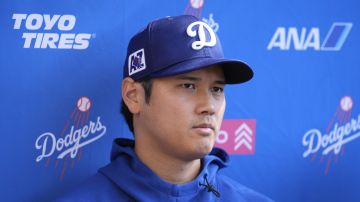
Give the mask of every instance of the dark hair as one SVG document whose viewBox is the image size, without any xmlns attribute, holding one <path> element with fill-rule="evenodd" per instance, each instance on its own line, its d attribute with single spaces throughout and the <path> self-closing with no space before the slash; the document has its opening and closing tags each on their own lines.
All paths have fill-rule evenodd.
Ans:
<svg viewBox="0 0 360 202">
<path fill-rule="evenodd" d="M 131 113 L 126 105 L 122 98 L 121 105 L 121 114 L 123 115 L 126 122 L 131 132 L 134 133 L 133 120 L 133 114 Z M 145 95 L 145 101 L 148 105 L 149 104 L 152 88 L 153 80 L 151 79 L 144 79 L 140 81 L 139 81 L 144 89 Z"/>
</svg>

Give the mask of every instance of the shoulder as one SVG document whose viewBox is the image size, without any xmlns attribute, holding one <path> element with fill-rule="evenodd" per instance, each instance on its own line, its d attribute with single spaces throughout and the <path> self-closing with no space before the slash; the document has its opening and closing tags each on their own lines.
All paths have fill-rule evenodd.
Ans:
<svg viewBox="0 0 360 202">
<path fill-rule="evenodd" d="M 110 201 L 128 201 L 125 193 L 118 189 L 114 183 L 106 177 L 100 173 L 97 173 L 83 182 L 69 190 L 66 193 L 55 200 L 57 202 L 68 202 L 77 201 L 81 202 Z"/>
<path fill-rule="evenodd" d="M 218 183 L 218 188 L 221 194 L 222 199 L 231 200 L 237 199 L 237 201 L 246 201 L 269 202 L 273 202 L 272 200 L 264 195 L 257 192 L 243 185 L 228 177 L 224 175 L 218 175 L 217 179 Z"/>
</svg>

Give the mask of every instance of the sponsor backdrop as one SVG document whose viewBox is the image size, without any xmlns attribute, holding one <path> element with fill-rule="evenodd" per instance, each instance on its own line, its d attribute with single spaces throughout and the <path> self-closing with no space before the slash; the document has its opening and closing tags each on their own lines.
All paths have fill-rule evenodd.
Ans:
<svg viewBox="0 0 360 202">
<path fill-rule="evenodd" d="M 75 1 L 5 0 L 0 3 L 0 81 L 1 167 L 0 194 L 2 201 L 48 201 L 74 187 L 108 162 L 112 140 L 117 137 L 132 137 L 119 111 L 122 70 L 128 39 L 151 20 L 161 17 L 186 13 L 198 16 L 215 30 L 221 38 L 226 57 L 239 58 L 249 63 L 255 71 L 255 79 L 243 85 L 227 86 L 227 109 L 222 127 L 217 140 L 217 145 L 226 149 L 231 155 L 232 165 L 223 172 L 245 185 L 267 195 L 277 201 L 360 201 L 360 164 L 358 156 L 360 152 L 360 67 L 359 46 L 360 2 L 347 0 L 311 1 L 271 1 L 159 0 L 155 1 L 135 0 L 86 0 Z"/>
</svg>

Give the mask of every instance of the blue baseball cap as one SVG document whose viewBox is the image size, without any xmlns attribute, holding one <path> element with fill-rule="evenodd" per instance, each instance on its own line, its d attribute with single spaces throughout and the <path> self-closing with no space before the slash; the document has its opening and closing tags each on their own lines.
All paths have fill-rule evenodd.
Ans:
<svg viewBox="0 0 360 202">
<path fill-rule="evenodd" d="M 156 20 L 150 23 L 142 30 L 133 36 L 130 41 L 128 47 L 126 60 L 124 66 L 123 78 L 130 77 L 136 81 L 140 81 L 146 78 L 156 78 L 176 75 L 196 70 L 207 67 L 211 65 L 218 65 L 222 67 L 224 74 L 226 83 L 229 84 L 243 83 L 249 80 L 253 77 L 253 71 L 247 64 L 239 60 L 231 59 L 225 59 L 223 53 L 219 38 L 209 25 L 194 16 L 188 15 L 180 15 L 182 16 L 168 17 Z"/>
</svg>

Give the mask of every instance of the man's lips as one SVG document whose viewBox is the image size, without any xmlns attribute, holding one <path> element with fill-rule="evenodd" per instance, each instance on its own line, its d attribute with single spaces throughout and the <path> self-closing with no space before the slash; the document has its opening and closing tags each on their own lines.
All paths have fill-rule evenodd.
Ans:
<svg viewBox="0 0 360 202">
<path fill-rule="evenodd" d="M 194 126 L 193 128 L 198 129 L 209 129 L 214 130 L 215 128 L 212 124 L 208 124 L 204 123 L 205 124 L 199 124 Z"/>
</svg>

